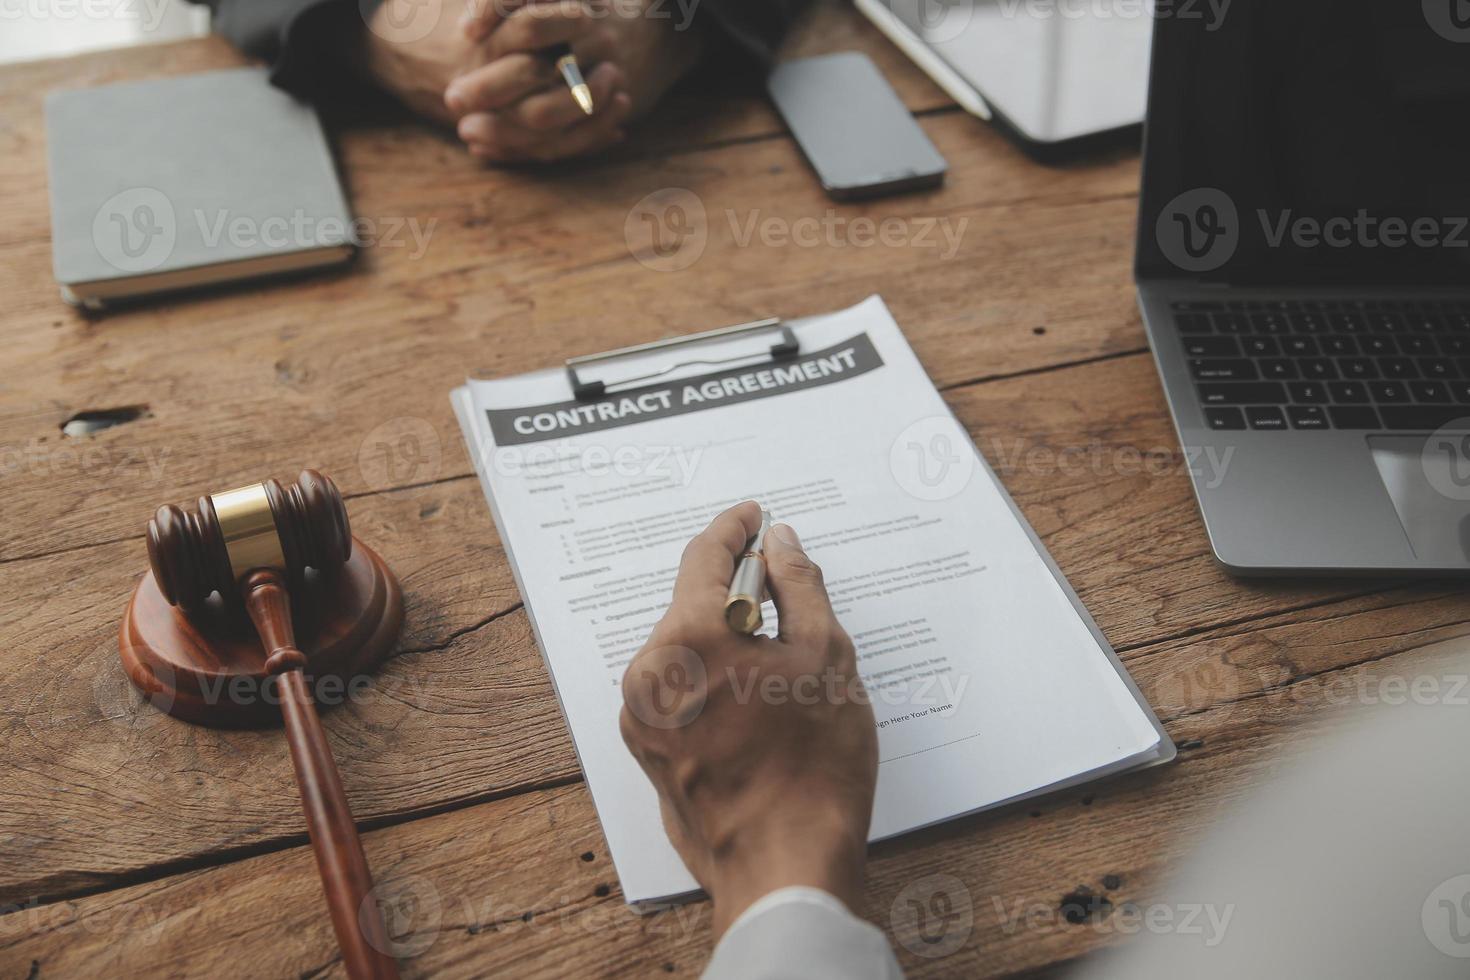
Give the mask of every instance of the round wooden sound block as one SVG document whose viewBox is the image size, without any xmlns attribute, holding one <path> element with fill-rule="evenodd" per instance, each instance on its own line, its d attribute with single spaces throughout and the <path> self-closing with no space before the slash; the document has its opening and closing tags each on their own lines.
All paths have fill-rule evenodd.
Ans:
<svg viewBox="0 0 1470 980">
<path fill-rule="evenodd" d="M 250 622 L 239 610 L 220 604 L 189 616 L 167 603 L 150 570 L 135 589 L 120 627 L 119 649 L 127 675 L 157 709 L 188 721 L 215 727 L 247 727 L 279 723 L 281 715 L 275 681 L 264 671 L 265 653 Z M 351 698 L 355 688 L 366 683 L 366 675 L 391 654 L 404 617 L 400 584 L 383 560 L 354 536 L 351 557 L 328 579 L 310 579 L 291 607 L 297 644 L 309 661 L 304 673 L 314 701 L 324 708 Z"/>
</svg>

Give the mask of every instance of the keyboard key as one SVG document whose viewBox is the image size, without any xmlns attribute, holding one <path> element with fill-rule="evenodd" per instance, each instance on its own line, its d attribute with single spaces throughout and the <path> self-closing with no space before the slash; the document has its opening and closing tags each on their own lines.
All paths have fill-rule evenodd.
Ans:
<svg viewBox="0 0 1470 980">
<path fill-rule="evenodd" d="M 1367 326 L 1365 317 L 1361 313 L 1351 312 L 1337 313 L 1329 315 L 1328 321 L 1332 329 L 1341 333 L 1355 334 L 1364 332 Z"/>
<path fill-rule="evenodd" d="M 1375 336 L 1362 337 L 1361 345 L 1363 353 L 1373 355 L 1392 355 L 1398 353 L 1398 346 L 1393 337 Z"/>
<path fill-rule="evenodd" d="M 1287 428 L 1287 422 L 1280 408 L 1272 406 L 1254 406 L 1246 409 L 1245 413 L 1251 429 L 1276 430 L 1283 430 Z"/>
<path fill-rule="evenodd" d="M 1324 385 L 1316 382 L 1305 382 L 1292 382 L 1287 385 L 1293 401 L 1299 404 L 1321 404 L 1328 402 L 1328 392 Z"/>
<path fill-rule="evenodd" d="M 1470 403 L 1470 382 L 1451 382 L 1450 386 L 1452 393 L 1456 396 L 1457 400 L 1463 403 Z"/>
<path fill-rule="evenodd" d="M 1406 329 L 1401 314 L 1395 313 L 1376 312 L 1368 315 L 1369 326 L 1373 331 L 1383 333 L 1402 333 Z"/>
<path fill-rule="evenodd" d="M 1240 355 L 1240 345 L 1235 337 L 1199 335 L 1187 337 L 1183 343 L 1186 354 L 1192 357 L 1234 357 Z"/>
<path fill-rule="evenodd" d="M 1247 428 L 1241 408 L 1205 407 L 1205 413 L 1206 421 L 1210 428 L 1216 430 L 1241 430 Z"/>
<path fill-rule="evenodd" d="M 1447 358 L 1420 358 L 1417 365 L 1425 378 L 1440 380 L 1446 380 L 1459 377 L 1454 362 Z"/>
<path fill-rule="evenodd" d="M 1449 403 L 1453 401 L 1450 390 L 1447 383 L 1440 381 L 1419 381 L 1410 383 L 1410 389 L 1415 401 L 1422 403 Z"/>
<path fill-rule="evenodd" d="M 1355 338 L 1349 336 L 1335 335 L 1322 338 L 1320 344 L 1323 353 L 1336 356 L 1351 356 L 1359 353 L 1359 347 Z"/>
<path fill-rule="evenodd" d="M 1358 380 L 1370 380 L 1379 377 L 1376 366 L 1370 358 L 1344 358 L 1339 361 L 1340 371 L 1343 377 Z"/>
<path fill-rule="evenodd" d="M 1200 314 L 1176 314 L 1175 319 L 1176 326 L 1181 333 L 1189 334 L 1210 333 L 1213 329 L 1207 316 Z"/>
<path fill-rule="evenodd" d="M 1407 358 L 1397 357 L 1382 357 L 1377 359 L 1377 365 L 1383 377 L 1391 379 L 1408 379 L 1418 377 L 1418 373 L 1413 361 Z"/>
<path fill-rule="evenodd" d="M 1171 304 L 1171 309 L 1182 311 L 1210 311 L 1223 309 L 1223 304 L 1218 301 L 1203 301 L 1194 300 L 1190 301 L 1176 301 Z"/>
<path fill-rule="evenodd" d="M 1258 357 L 1273 356 L 1280 353 L 1280 347 L 1276 338 L 1264 336 L 1250 336 L 1243 339 L 1245 354 Z M 1467 337 L 1466 352 L 1470 352 L 1470 337 Z"/>
<path fill-rule="evenodd" d="M 1232 334 L 1240 334 L 1249 332 L 1249 322 L 1247 317 L 1238 313 L 1216 313 L 1211 315 L 1211 322 L 1217 332 Z"/>
<path fill-rule="evenodd" d="M 1412 331 L 1425 332 L 1438 332 L 1445 330 L 1445 322 L 1439 315 L 1431 313 L 1410 313 L 1405 317 L 1408 328 Z"/>
<path fill-rule="evenodd" d="M 1328 388 L 1334 402 L 1341 404 L 1347 404 L 1368 403 L 1371 399 L 1367 386 L 1363 382 L 1342 381 L 1329 383 Z"/>
<path fill-rule="evenodd" d="M 1326 412 L 1323 408 L 1316 406 L 1293 405 L 1288 407 L 1292 427 L 1298 429 L 1325 429 L 1330 428 L 1329 420 Z"/>
<path fill-rule="evenodd" d="M 1330 380 L 1339 377 L 1336 368 L 1331 359 L 1321 358 L 1303 358 L 1298 363 L 1303 378 L 1317 380 Z"/>
<path fill-rule="evenodd" d="M 1461 422 L 1470 429 L 1470 414 L 1463 406 L 1445 405 L 1417 405 L 1409 406 L 1391 405 L 1380 408 L 1385 427 L 1393 429 L 1414 430 L 1435 430 L 1455 422 Z"/>
<path fill-rule="evenodd" d="M 1300 376 L 1295 362 L 1287 359 L 1275 358 L 1267 358 L 1259 362 L 1263 377 L 1270 380 L 1293 380 Z"/>
<path fill-rule="evenodd" d="M 1434 341 L 1432 337 L 1420 335 L 1409 335 L 1399 339 L 1400 350 L 1403 354 L 1417 356 L 1427 356 L 1436 353 Z"/>
<path fill-rule="evenodd" d="M 1251 382 L 1233 383 L 1205 383 L 1198 385 L 1200 399 L 1206 406 L 1223 405 L 1242 405 L 1256 403 L 1285 403 L 1287 399 L 1285 389 L 1282 384 L 1273 382 Z"/>
<path fill-rule="evenodd" d="M 1288 356 L 1312 356 L 1319 353 L 1318 345 L 1315 339 L 1311 337 L 1290 336 L 1285 338 L 1282 342 L 1282 349 Z"/>
<path fill-rule="evenodd" d="M 1251 313 L 1249 317 L 1250 327 L 1254 333 L 1276 335 L 1288 333 L 1289 325 L 1284 315 L 1273 313 Z"/>
<path fill-rule="evenodd" d="M 1364 406 L 1331 406 L 1328 411 L 1333 427 L 1340 429 L 1375 429 L 1380 427 L 1377 413 L 1373 408 Z"/>
<path fill-rule="evenodd" d="M 1313 334 L 1326 332 L 1329 324 L 1324 316 L 1317 313 L 1302 312 L 1289 314 L 1288 321 L 1293 331 L 1299 333 Z"/>
<path fill-rule="evenodd" d="M 1455 355 L 1470 354 L 1470 336 L 1458 335 L 1445 335 L 1438 338 L 1439 352 L 1448 355 Z"/>
<path fill-rule="evenodd" d="M 1397 382 L 1371 382 L 1369 387 L 1375 401 L 1379 403 L 1400 403 L 1409 401 L 1409 391 L 1403 383 Z"/>
<path fill-rule="evenodd" d="M 1255 381 L 1259 376 L 1253 361 L 1242 359 L 1204 359 L 1190 361 L 1191 372 L 1196 380 L 1209 381 Z"/>
</svg>

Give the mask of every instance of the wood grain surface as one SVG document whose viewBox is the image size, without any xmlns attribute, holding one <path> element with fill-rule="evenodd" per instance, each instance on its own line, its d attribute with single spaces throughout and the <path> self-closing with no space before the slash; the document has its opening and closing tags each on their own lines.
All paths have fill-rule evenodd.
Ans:
<svg viewBox="0 0 1470 980">
<path fill-rule="evenodd" d="M 385 107 L 329 119 L 354 211 L 383 235 L 342 273 L 207 293 L 89 318 L 62 304 L 51 276 L 42 100 L 49 89 L 199 71 L 243 62 L 215 38 L 0 68 L 0 477 L 5 508 L 0 537 L 0 975 L 342 976 L 279 731 L 216 731 L 179 723 L 142 704 L 123 676 L 114 643 L 119 616 L 146 563 L 141 529 L 156 505 L 310 466 L 332 475 L 347 497 L 354 532 L 388 560 L 405 589 L 406 619 L 399 654 L 323 718 L 409 976 L 697 976 L 710 947 L 704 902 L 638 917 L 625 907 L 557 705 L 446 398 L 466 373 L 493 376 L 552 365 L 568 356 L 763 316 L 821 313 L 881 292 L 923 362 L 1181 746 L 1178 763 L 916 834 L 875 848 L 867 914 L 894 937 L 905 969 L 920 977 L 1044 974 L 1123 938 L 1113 911 L 1148 899 L 1225 803 L 1261 779 L 1307 731 L 1353 709 L 1363 679 L 1430 670 L 1470 632 L 1470 601 L 1448 583 L 1372 580 L 1240 582 L 1214 566 L 1139 321 L 1130 276 L 1139 166 L 1125 149 L 1050 168 L 1031 163 L 991 129 L 959 111 L 847 6 L 828 0 L 789 41 L 793 55 L 854 48 L 871 54 L 952 166 L 938 191 L 858 204 L 830 203 L 759 93 L 729 95 L 710 105 L 683 93 L 606 160 L 498 171 L 474 164 L 453 140 Z M 969 896 L 975 925 L 958 951 L 932 958 L 891 912 L 905 888 L 934 874 L 954 875 Z M 705 214 L 678 238 L 679 272 L 640 262 L 639 206 L 695 201 Z M 762 221 L 898 221 L 902 244 L 792 243 L 761 237 Z M 83 411 L 132 419 L 89 436 L 64 437 L 61 425 Z"/>
</svg>

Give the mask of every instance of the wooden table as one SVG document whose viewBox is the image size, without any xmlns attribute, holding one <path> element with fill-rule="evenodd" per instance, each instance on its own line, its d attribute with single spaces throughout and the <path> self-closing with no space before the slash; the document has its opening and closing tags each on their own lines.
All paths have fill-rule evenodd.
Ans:
<svg viewBox="0 0 1470 980">
<path fill-rule="evenodd" d="M 892 932 L 891 906 L 905 887 L 943 873 L 961 882 L 975 921 L 961 948 L 941 959 L 914 955 L 912 935 L 895 937 L 910 976 L 993 976 L 1045 971 L 1117 939 L 1116 910 L 1156 896 L 1161 874 L 1199 839 L 1222 799 L 1259 780 L 1297 730 L 1333 702 L 1324 683 L 1413 665 L 1427 643 L 1470 633 L 1468 602 L 1446 583 L 1233 581 L 1213 565 L 1134 304 L 1130 271 L 1139 166 L 1130 152 L 1049 169 L 1029 162 L 990 128 L 963 114 L 850 10 L 826 2 L 790 43 L 792 54 L 856 48 L 873 55 L 953 168 L 943 190 L 863 204 L 829 203 L 770 109 L 755 97 L 734 97 L 709 110 L 680 98 L 609 160 L 502 172 L 478 167 L 455 142 L 395 113 L 332 124 L 355 212 L 376 221 L 435 221 L 426 251 L 380 244 L 346 273 L 198 296 L 90 320 L 61 303 L 51 276 L 41 100 L 48 89 L 230 66 L 241 58 L 214 38 L 0 70 L 0 444 L 4 518 L 0 525 L 0 711 L 0 975 L 341 975 L 280 732 L 225 732 L 187 726 L 138 703 L 119 668 L 114 632 L 127 595 L 145 566 L 141 526 L 157 505 L 314 465 L 335 476 L 347 495 L 354 528 L 398 570 L 409 604 L 401 649 L 363 697 L 327 712 L 325 722 L 411 975 L 697 975 L 709 951 L 706 903 L 640 918 L 626 908 L 528 623 L 451 413 L 446 392 L 470 371 L 493 376 L 552 365 L 567 356 L 763 316 L 821 313 L 881 292 L 924 363 L 1131 670 L 1182 750 L 1176 764 L 934 829 L 874 848 L 867 915 Z M 919 244 L 743 245 L 735 232 L 754 216 L 790 220 L 841 217 L 969 220 L 957 255 Z M 629 252 L 624 223 L 639 200 L 677 187 L 698 195 L 708 215 L 703 256 L 677 274 L 644 266 Z M 117 409 L 137 418 L 89 436 L 64 437 L 60 427 L 77 413 Z"/>
</svg>

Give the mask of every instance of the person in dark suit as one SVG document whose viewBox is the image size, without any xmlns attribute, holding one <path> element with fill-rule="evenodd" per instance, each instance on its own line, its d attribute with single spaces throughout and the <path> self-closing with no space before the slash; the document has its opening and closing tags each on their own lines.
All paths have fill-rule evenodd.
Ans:
<svg viewBox="0 0 1470 980">
<path fill-rule="evenodd" d="M 212 8 L 215 30 L 247 53 L 271 63 L 273 83 L 300 96 L 314 100 L 349 97 L 371 86 L 384 90 L 417 113 L 454 128 L 473 154 L 495 162 L 550 160 L 596 152 L 622 140 L 624 125 L 650 111 L 673 85 L 701 69 L 748 71 L 769 64 L 775 47 L 807 0 L 195 0 Z M 560 43 L 570 44 L 585 72 L 596 109 L 585 117 L 543 51 Z"/>
</svg>

